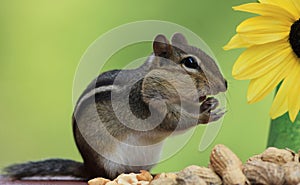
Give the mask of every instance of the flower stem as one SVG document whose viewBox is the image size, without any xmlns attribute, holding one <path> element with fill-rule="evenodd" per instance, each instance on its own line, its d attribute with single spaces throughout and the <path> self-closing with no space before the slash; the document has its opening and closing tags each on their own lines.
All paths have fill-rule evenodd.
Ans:
<svg viewBox="0 0 300 185">
<path fill-rule="evenodd" d="M 269 130 L 268 147 L 274 146 L 272 147 L 283 148 L 288 148 L 293 150 L 297 152 L 300 148 L 300 112 L 298 115 L 294 123 L 291 122 L 289 118 L 288 113 L 287 113 L 271 121 L 270 132 Z"/>
</svg>

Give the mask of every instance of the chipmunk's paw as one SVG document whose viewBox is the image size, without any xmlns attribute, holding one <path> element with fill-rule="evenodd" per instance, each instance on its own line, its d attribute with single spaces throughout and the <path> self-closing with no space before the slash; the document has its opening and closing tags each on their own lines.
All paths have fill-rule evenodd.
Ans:
<svg viewBox="0 0 300 185">
<path fill-rule="evenodd" d="M 226 112 L 222 109 L 215 109 L 219 106 L 219 102 L 216 98 L 212 97 L 209 97 L 205 99 L 200 106 L 200 113 L 199 120 L 199 124 L 204 124 L 215 121 L 219 120 L 225 113 Z"/>
</svg>

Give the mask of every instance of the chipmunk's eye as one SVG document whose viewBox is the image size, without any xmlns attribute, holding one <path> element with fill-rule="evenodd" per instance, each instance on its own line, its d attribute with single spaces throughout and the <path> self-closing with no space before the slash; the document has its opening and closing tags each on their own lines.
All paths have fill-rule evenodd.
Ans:
<svg viewBox="0 0 300 185">
<path fill-rule="evenodd" d="M 186 57 L 188 58 L 184 58 L 181 62 L 181 65 L 182 63 L 185 67 L 194 69 L 198 69 L 200 68 L 195 58 L 191 57 Z"/>
</svg>

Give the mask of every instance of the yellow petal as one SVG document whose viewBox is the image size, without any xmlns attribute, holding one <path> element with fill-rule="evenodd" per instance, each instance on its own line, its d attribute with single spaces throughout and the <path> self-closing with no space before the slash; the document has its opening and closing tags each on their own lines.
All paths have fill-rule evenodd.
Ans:
<svg viewBox="0 0 300 185">
<path fill-rule="evenodd" d="M 297 9 L 294 4 L 291 0 L 259 0 L 259 2 L 269 4 L 276 5 L 276 6 L 284 8 L 285 10 L 290 12 L 293 16 L 294 15 L 295 20 L 298 20 L 300 15 L 299 14 Z M 294 0 L 297 1 L 299 0 Z"/>
<path fill-rule="evenodd" d="M 298 62 L 297 61 L 296 65 L 289 75 L 286 80 L 288 84 L 288 103 L 289 115 L 292 122 L 294 122 L 298 114 L 300 106 L 300 85 L 299 81 L 300 77 L 300 63 Z"/>
<path fill-rule="evenodd" d="M 288 111 L 288 105 L 287 94 L 286 81 L 284 80 L 279 89 L 275 97 L 271 107 L 270 114 L 271 118 L 274 119 L 284 114 L 284 113 Z"/>
<path fill-rule="evenodd" d="M 261 34 L 250 34 L 252 33 L 246 34 L 241 34 L 242 38 L 246 40 L 250 44 L 255 45 L 259 45 L 268 43 L 273 42 L 280 40 L 288 40 L 288 38 L 289 32 L 285 32 L 283 33 L 279 33 Z"/>
<path fill-rule="evenodd" d="M 284 79 L 275 97 L 271 107 L 270 114 L 271 118 L 274 119 L 282 115 L 289 110 L 288 98 L 289 96 L 289 87 L 291 83 L 292 82 L 288 79 L 292 77 L 290 76 L 289 76 L 285 79 Z M 293 54 L 295 53 L 291 53 L 291 54 L 287 60 L 291 67 L 286 71 L 289 72 L 290 70 L 290 73 L 296 69 L 299 73 L 299 59 Z M 296 81 L 297 82 L 298 82 L 297 78 Z M 298 94 L 299 96 L 299 92 L 298 90 Z"/>
<path fill-rule="evenodd" d="M 244 41 L 249 43 L 252 44 L 263 44 L 276 41 L 283 39 L 287 40 L 287 39 L 289 35 L 291 23 L 286 20 L 276 19 L 271 17 L 261 16 L 257 16 L 259 17 L 254 17 L 247 19 L 240 24 L 237 28 L 237 32 Z"/>
<path fill-rule="evenodd" d="M 293 66 L 291 62 L 287 61 L 283 62 L 282 61 L 279 65 L 268 73 L 258 78 L 251 80 L 249 86 L 247 95 L 248 103 L 254 103 L 261 100 L 262 99 L 272 91 L 288 74 L 291 71 Z M 293 55 L 292 53 L 289 54 Z"/>
<path fill-rule="evenodd" d="M 236 48 L 241 48 L 248 47 L 252 46 L 248 43 L 247 43 L 241 39 L 241 37 L 237 34 L 235 35 L 234 35 L 231 39 L 223 48 L 224 50 L 228 50 Z"/>
<path fill-rule="evenodd" d="M 298 12 L 298 16 L 300 19 L 300 1 L 298 0 L 292 0 L 293 3 Z"/>
<path fill-rule="evenodd" d="M 251 47 L 244 51 L 239 57 L 233 67 L 232 73 L 233 77 L 240 80 L 245 79 L 253 79 L 265 74 L 284 61 L 288 55 L 292 53 L 292 51 L 287 41 L 277 41 L 279 42 L 270 43 Z"/>
<path fill-rule="evenodd" d="M 290 30 L 290 27 L 292 23 L 285 19 L 278 19 L 273 17 L 267 16 L 257 16 L 255 17 L 249 18 L 242 22 L 237 28 L 237 32 L 242 32 L 240 33 L 255 31 L 253 32 L 260 33 L 281 32 L 285 32 Z"/>
<path fill-rule="evenodd" d="M 290 22 L 292 23 L 295 22 L 294 17 L 291 13 L 280 7 L 270 4 L 252 3 L 247 3 L 249 4 L 245 4 L 238 6 L 232 8 L 235 10 L 236 10 L 248 12 L 257 14 L 265 16 L 276 17 L 281 17 L 286 19 Z M 296 0 L 298 1 L 300 0 Z"/>
</svg>

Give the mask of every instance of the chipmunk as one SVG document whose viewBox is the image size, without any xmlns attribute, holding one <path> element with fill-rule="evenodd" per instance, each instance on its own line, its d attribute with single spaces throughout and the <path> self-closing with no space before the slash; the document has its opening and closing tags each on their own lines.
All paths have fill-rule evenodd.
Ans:
<svg viewBox="0 0 300 185">
<path fill-rule="evenodd" d="M 158 162 L 163 141 L 167 137 L 173 132 L 181 132 L 197 125 L 216 121 L 224 115 L 224 110 L 217 109 L 219 102 L 213 96 L 227 90 L 227 83 L 214 60 L 202 50 L 188 44 L 186 39 L 181 33 L 175 33 L 172 37 L 171 44 L 164 35 L 157 35 L 153 42 L 153 52 L 141 66 L 135 69 L 125 70 L 114 70 L 102 73 L 88 85 L 78 100 L 72 116 L 74 137 L 79 151 L 83 159 L 83 163 L 64 159 L 51 159 L 8 166 L 4 170 L 5 174 L 10 177 L 16 179 L 35 176 L 72 176 L 87 179 L 98 177 L 114 178 L 121 173 L 136 172 L 142 169 L 149 170 Z"/>
</svg>

